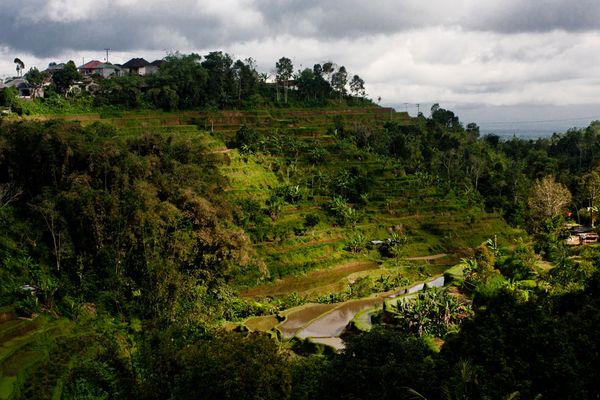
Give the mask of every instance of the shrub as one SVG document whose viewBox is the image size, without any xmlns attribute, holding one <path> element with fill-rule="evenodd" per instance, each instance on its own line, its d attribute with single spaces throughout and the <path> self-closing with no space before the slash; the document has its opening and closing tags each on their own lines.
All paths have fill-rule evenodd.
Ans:
<svg viewBox="0 0 600 400">
<path fill-rule="evenodd" d="M 227 143 L 228 147 L 235 148 L 239 148 L 244 153 L 252 153 L 258 151 L 264 140 L 263 136 L 257 130 L 251 129 L 244 125 L 237 131 L 235 136 L 232 140 Z"/>
<path fill-rule="evenodd" d="M 464 317 L 472 313 L 470 305 L 462 304 L 461 306 L 454 296 L 449 295 L 446 291 L 437 289 L 427 289 L 420 292 L 416 298 L 411 298 L 399 299 L 396 305 L 390 306 L 386 311 L 392 315 L 394 319 L 394 324 L 400 327 L 403 331 L 420 336 L 427 334 L 439 337 L 443 337 L 449 332 L 456 329 L 457 326 Z"/>
<path fill-rule="evenodd" d="M 354 228 L 359 221 L 359 215 L 357 211 L 349 206 L 344 198 L 338 196 L 334 196 L 329 204 L 329 208 L 332 214 L 336 217 L 338 224 L 343 225 L 351 224 Z"/>
<path fill-rule="evenodd" d="M 314 227 L 319 224 L 320 220 L 319 216 L 316 214 L 307 214 L 304 218 L 304 225 L 305 227 L 310 228 Z"/>
</svg>

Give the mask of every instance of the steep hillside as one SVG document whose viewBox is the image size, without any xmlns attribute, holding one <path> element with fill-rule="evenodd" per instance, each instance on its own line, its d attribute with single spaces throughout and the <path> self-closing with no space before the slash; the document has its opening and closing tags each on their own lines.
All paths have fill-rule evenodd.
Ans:
<svg viewBox="0 0 600 400">
<path fill-rule="evenodd" d="M 276 109 L 257 111 L 191 112 L 155 114 L 126 113 L 110 116 L 92 115 L 66 117 L 79 120 L 86 124 L 99 121 L 115 126 L 119 136 L 124 138 L 145 133 L 158 133 L 201 142 L 212 152 L 223 157 L 221 171 L 227 179 L 223 184 L 227 197 L 238 209 L 237 220 L 251 238 L 258 255 L 254 269 L 239 270 L 233 281 L 247 297 L 284 296 L 294 293 L 310 297 L 346 290 L 348 281 L 360 276 L 402 276 L 410 281 L 426 278 L 453 264 L 471 248 L 495 235 L 502 238 L 515 234 L 498 215 L 485 212 L 476 198 L 465 196 L 462 188 L 454 188 L 426 171 L 408 175 L 394 159 L 380 156 L 350 140 L 344 132 L 351 132 L 366 137 L 379 134 L 387 121 L 408 126 L 417 122 L 406 115 L 387 108 L 370 107 L 342 109 Z M 323 270 L 331 271 L 331 277 L 322 271 L 316 280 L 310 273 Z M 369 266 L 358 272 L 355 265 Z"/>
<path fill-rule="evenodd" d="M 155 133 L 200 143 L 214 155 L 222 157 L 221 172 L 227 180 L 221 184 L 229 201 L 237 207 L 236 221 L 251 238 L 257 254 L 253 267 L 237 270 L 233 282 L 245 296 L 285 296 L 292 293 L 312 297 L 346 290 L 349 279 L 367 275 L 404 277 L 410 281 L 426 278 L 453 264 L 472 247 L 495 235 L 501 237 L 514 234 L 497 214 L 485 213 L 478 199 L 424 171 L 409 175 L 395 158 L 379 156 L 362 143 L 379 134 L 387 122 L 407 127 L 418 122 L 405 114 L 387 108 L 370 107 L 341 109 L 275 109 L 251 111 L 193 112 L 168 113 L 130 112 L 111 115 L 90 114 L 58 117 L 67 120 L 78 120 L 84 125 L 100 122 L 115 126 L 117 137 L 124 139 Z M 312 277 L 309 272 L 331 270 L 331 276 Z M 357 271 L 355 265 L 369 265 L 364 271 Z"/>
</svg>

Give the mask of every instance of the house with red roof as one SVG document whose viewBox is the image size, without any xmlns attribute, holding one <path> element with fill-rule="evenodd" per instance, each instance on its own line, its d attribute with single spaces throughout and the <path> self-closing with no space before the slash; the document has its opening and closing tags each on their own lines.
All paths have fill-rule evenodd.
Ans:
<svg viewBox="0 0 600 400">
<path fill-rule="evenodd" d="M 107 78 L 113 76 L 120 76 L 122 69 L 115 65 L 108 63 L 104 63 L 97 60 L 93 60 L 80 66 L 78 70 L 82 75 L 87 76 L 98 75 Z"/>
<path fill-rule="evenodd" d="M 78 69 L 79 73 L 85 76 L 89 76 L 93 75 L 97 73 L 97 67 L 102 64 L 102 62 L 97 60 L 92 60 L 78 67 Z"/>
</svg>

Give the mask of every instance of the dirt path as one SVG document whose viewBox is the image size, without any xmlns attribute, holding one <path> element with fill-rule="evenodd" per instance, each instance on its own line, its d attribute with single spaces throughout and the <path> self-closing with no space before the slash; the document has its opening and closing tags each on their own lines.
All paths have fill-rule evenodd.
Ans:
<svg viewBox="0 0 600 400">
<path fill-rule="evenodd" d="M 212 154 L 226 154 L 232 151 L 232 149 L 222 149 L 220 150 L 216 150 L 209 152 Z"/>
<path fill-rule="evenodd" d="M 421 260 L 425 261 L 429 261 L 439 259 L 448 256 L 448 254 L 446 253 L 441 253 L 439 254 L 432 255 L 426 256 L 414 257 L 410 257 L 404 258 L 405 260 L 416 261 Z"/>
</svg>

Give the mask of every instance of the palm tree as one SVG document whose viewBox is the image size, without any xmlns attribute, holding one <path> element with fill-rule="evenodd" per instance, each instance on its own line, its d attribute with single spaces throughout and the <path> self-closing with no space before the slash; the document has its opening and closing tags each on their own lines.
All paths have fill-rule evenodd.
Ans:
<svg viewBox="0 0 600 400">
<path fill-rule="evenodd" d="M 25 65 L 22 60 L 18 59 L 20 58 L 16 58 L 15 57 L 14 62 L 16 65 L 17 76 L 18 75 L 20 78 L 25 67 Z"/>
</svg>

